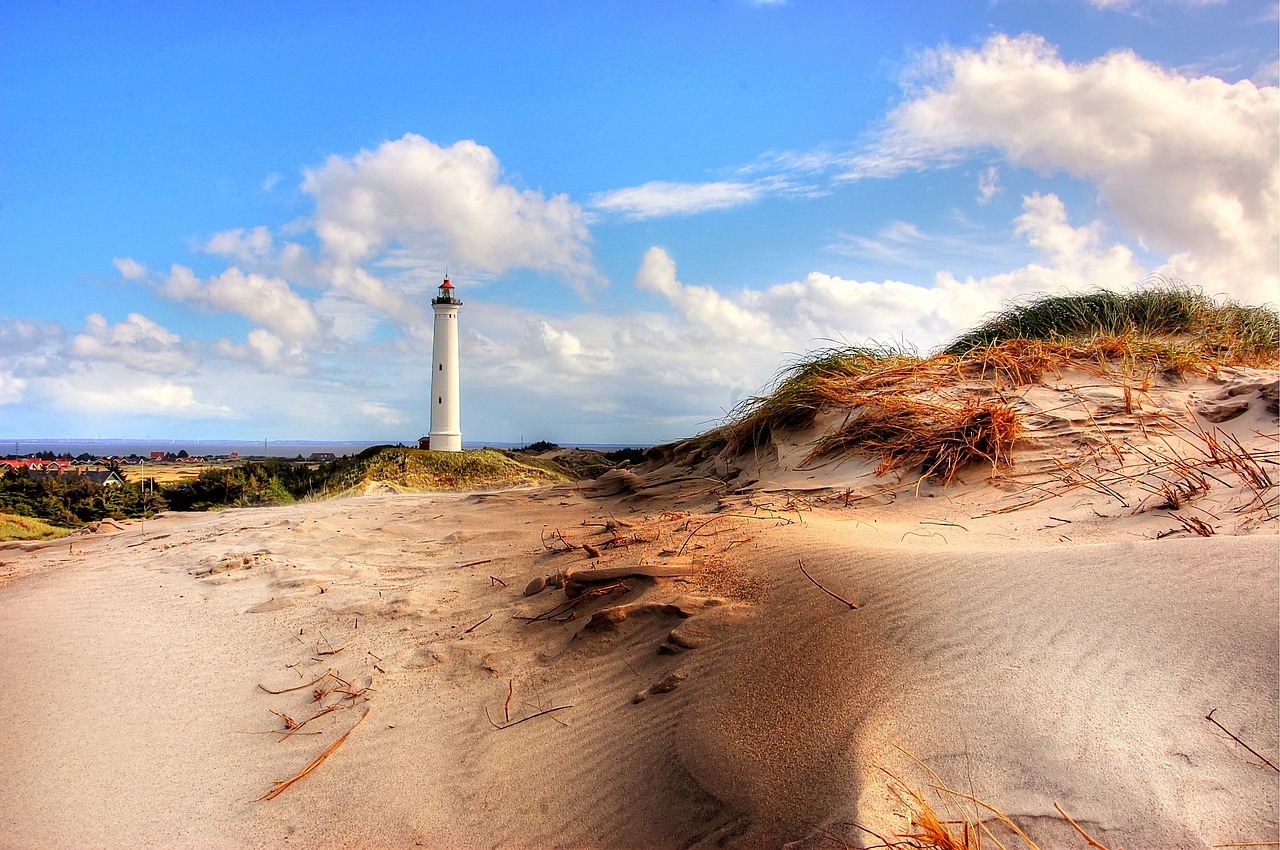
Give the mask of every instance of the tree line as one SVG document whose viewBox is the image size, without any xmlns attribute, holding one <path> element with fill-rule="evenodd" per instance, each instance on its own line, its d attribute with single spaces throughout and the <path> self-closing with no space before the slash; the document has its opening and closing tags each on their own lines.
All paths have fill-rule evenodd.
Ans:
<svg viewBox="0 0 1280 850">
<path fill-rule="evenodd" d="M 146 518 L 164 510 L 200 511 L 232 506 L 252 506 L 285 504 L 326 492 L 329 480 L 343 461 L 314 465 L 268 460 L 245 462 L 234 466 L 205 469 L 191 481 L 172 484 L 160 484 L 150 478 L 123 484 L 99 484 L 80 474 L 33 474 L 27 470 L 4 469 L 0 474 L 0 512 L 35 518 L 63 527 L 76 527 L 107 518 L 122 519 Z"/>
</svg>

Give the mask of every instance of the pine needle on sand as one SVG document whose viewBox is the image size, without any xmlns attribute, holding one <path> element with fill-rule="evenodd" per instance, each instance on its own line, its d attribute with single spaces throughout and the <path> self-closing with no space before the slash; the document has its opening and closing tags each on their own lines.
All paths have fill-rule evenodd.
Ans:
<svg viewBox="0 0 1280 850">
<path fill-rule="evenodd" d="M 260 801 L 273 799 L 294 783 L 313 771 L 344 743 L 347 738 L 369 715 L 371 709 L 366 709 L 364 713 L 349 730 L 332 743 L 328 748 L 309 764 L 294 776 L 286 780 L 276 782 L 274 789 L 256 799 Z"/>
</svg>

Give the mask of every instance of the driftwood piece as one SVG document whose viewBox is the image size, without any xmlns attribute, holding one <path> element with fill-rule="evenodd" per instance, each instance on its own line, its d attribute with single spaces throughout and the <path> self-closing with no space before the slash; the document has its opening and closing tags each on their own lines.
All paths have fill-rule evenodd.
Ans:
<svg viewBox="0 0 1280 850">
<path fill-rule="evenodd" d="M 655 578 L 666 578 L 693 575 L 699 571 L 694 565 L 635 565 L 594 569 L 572 570 L 566 573 L 565 594 L 571 597 L 581 593 L 584 588 L 590 585 L 622 579 L 635 576 Z"/>
</svg>

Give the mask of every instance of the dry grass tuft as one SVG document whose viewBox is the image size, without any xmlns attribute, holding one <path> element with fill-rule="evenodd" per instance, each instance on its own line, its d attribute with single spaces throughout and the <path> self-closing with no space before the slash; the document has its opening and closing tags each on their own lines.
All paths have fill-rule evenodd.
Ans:
<svg viewBox="0 0 1280 850">
<path fill-rule="evenodd" d="M 848 346 L 823 349 L 793 363 L 782 371 L 768 393 L 742 401 L 731 414 L 727 437 L 727 448 L 731 454 L 739 455 L 764 445 L 773 433 L 807 428 L 823 409 L 848 405 L 857 393 L 897 384 L 914 371 L 922 361 L 917 356 L 895 349 Z"/>
<path fill-rule="evenodd" d="M 944 483 L 952 481 L 960 467 L 978 460 L 985 460 L 996 470 L 1008 464 L 1011 450 L 1019 430 L 1016 413 L 1004 403 L 968 399 L 956 405 L 931 403 L 893 394 L 880 397 L 870 396 L 862 399 L 858 412 L 841 427 L 818 440 L 809 460 L 860 450 L 878 454 L 880 458 L 879 474 L 909 463 L 921 463 L 923 477 L 936 477 Z"/>
<path fill-rule="evenodd" d="M 1040 850 L 1039 845 L 1010 817 L 993 805 L 974 796 L 948 787 L 932 769 L 920 764 L 930 780 L 929 787 L 937 801 L 936 808 L 922 789 L 912 787 L 903 779 L 885 770 L 891 779 L 890 788 L 907 809 L 910 817 L 910 831 L 897 834 L 894 840 L 889 840 L 857 824 L 849 825 L 880 838 L 882 844 L 873 846 L 913 848 L 917 850 L 980 850 L 984 847 L 1010 850 L 1018 846 L 1029 850 Z M 1056 803 L 1055 808 L 1064 821 L 1078 834 L 1086 846 L 1099 850 L 1110 850 L 1091 836 Z"/>
</svg>

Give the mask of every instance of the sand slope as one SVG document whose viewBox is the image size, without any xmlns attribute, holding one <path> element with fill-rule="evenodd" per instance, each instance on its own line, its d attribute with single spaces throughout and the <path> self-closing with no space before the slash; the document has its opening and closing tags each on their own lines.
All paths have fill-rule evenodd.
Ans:
<svg viewBox="0 0 1280 850">
<path fill-rule="evenodd" d="M 1204 402 L 1230 382 L 1167 389 L 1135 410 L 1095 397 L 1077 417 L 1026 410 L 1031 426 L 1013 467 L 995 479 L 976 469 L 942 489 L 905 468 L 880 477 L 866 458 L 804 465 L 806 434 L 736 463 L 672 446 L 666 462 L 573 486 L 475 495 L 378 495 L 290 507 L 162 517 L 118 531 L 0 548 L 0 656 L 7 677 L 0 699 L 0 847 L 687 847 L 872 846 L 911 827 L 889 773 L 920 789 L 930 782 L 914 757 L 952 786 L 998 805 L 1048 847 L 1086 846 L 1054 811 L 1056 802 L 1108 847 L 1198 847 L 1277 840 L 1277 773 L 1204 717 L 1209 713 L 1272 762 L 1278 762 L 1278 544 L 1274 484 L 1250 488 L 1236 473 L 1159 428 L 1155 410 Z M 626 591 L 572 601 L 555 586 L 526 597 L 525 584 L 572 570 L 665 567 L 688 576 L 625 578 Z M 1274 471 L 1275 418 L 1256 386 L 1231 418 L 1195 424 L 1233 434 Z M 1187 482 L 1193 466 L 1211 477 L 1177 509 L 1159 506 L 1160 483 Z M 270 800 L 257 799 L 305 767 L 363 717 L 361 725 L 317 769 Z M 801 574 L 800 560 L 821 584 L 861 606 L 851 611 Z M 1024 400 L 1046 412 L 1056 388 L 1043 385 Z M 1196 516 L 1216 533 L 1200 537 L 1186 517 Z M 1102 461 L 1118 449 L 1122 477 Z"/>
</svg>

